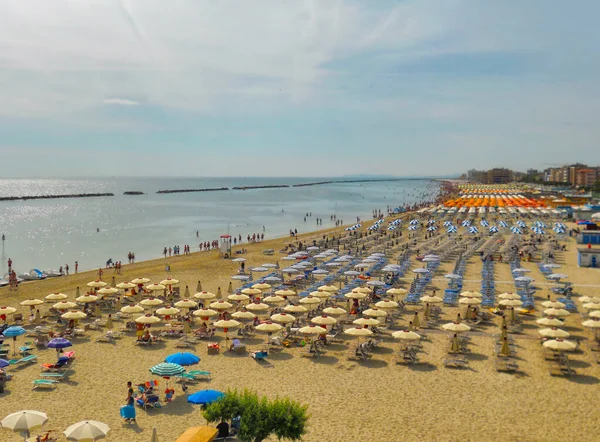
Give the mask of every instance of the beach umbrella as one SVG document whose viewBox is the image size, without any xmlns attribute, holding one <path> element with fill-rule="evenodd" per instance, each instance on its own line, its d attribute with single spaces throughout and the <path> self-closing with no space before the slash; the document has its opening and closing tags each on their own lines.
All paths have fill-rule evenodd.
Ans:
<svg viewBox="0 0 600 442">
<path fill-rule="evenodd" d="M 148 284 L 145 288 L 150 291 L 163 291 L 166 289 L 165 285 L 161 284 L 156 284 L 152 283 L 154 284 Z"/>
<path fill-rule="evenodd" d="M 534 281 L 534 279 L 526 276 L 523 276 L 515 278 L 515 281 L 522 282 L 528 284 Z"/>
<path fill-rule="evenodd" d="M 143 300 L 138 303 L 144 306 L 151 306 L 149 307 L 161 305 L 163 304 L 163 301 L 160 299 L 151 297 Z"/>
<path fill-rule="evenodd" d="M 4 359 L 0 359 L 0 369 L 8 367 L 10 364 L 10 362 Z"/>
<path fill-rule="evenodd" d="M 153 428 L 153 431 L 152 436 L 150 442 L 159 442 L 159 440 L 156 428 Z"/>
<path fill-rule="evenodd" d="M 20 303 L 21 306 L 27 306 L 32 307 L 45 303 L 41 300 L 37 299 L 28 299 L 21 302 Z"/>
<path fill-rule="evenodd" d="M 308 297 L 301 298 L 299 301 L 299 303 L 309 305 L 313 305 L 321 303 L 322 300 L 320 298 L 312 296 L 306 296 Z"/>
<path fill-rule="evenodd" d="M 367 282 L 367 285 L 375 287 L 379 287 L 387 285 L 382 281 L 378 280 L 372 280 Z"/>
<path fill-rule="evenodd" d="M 459 296 L 463 297 L 472 298 L 482 298 L 483 296 L 480 292 L 470 291 L 462 291 Z"/>
<path fill-rule="evenodd" d="M 179 308 L 184 308 L 189 309 L 198 307 L 198 303 L 192 300 L 188 299 L 184 299 L 175 303 L 174 305 Z"/>
<path fill-rule="evenodd" d="M 110 313 L 107 318 L 106 325 L 105 325 L 108 330 L 111 330 L 113 327 L 113 323 L 112 316 Z"/>
<path fill-rule="evenodd" d="M 25 329 L 19 326 L 13 326 L 6 328 L 2 334 L 3 336 L 8 337 L 12 337 L 13 339 L 13 355 L 16 354 L 16 338 L 26 333 Z"/>
<path fill-rule="evenodd" d="M 257 312 L 269 310 L 269 305 L 262 303 L 252 303 L 245 306 L 246 310 L 251 311 L 255 311 Z"/>
<path fill-rule="evenodd" d="M 352 289 L 353 294 L 354 293 L 358 293 L 369 294 L 372 292 L 372 289 L 368 287 L 359 287 Z"/>
<path fill-rule="evenodd" d="M 280 323 L 282 324 L 286 324 L 294 322 L 296 319 L 295 317 L 289 314 L 285 313 L 278 313 L 280 314 L 275 314 L 270 317 L 270 319 L 274 322 Z"/>
<path fill-rule="evenodd" d="M 265 303 L 270 304 L 276 304 L 281 303 L 286 301 L 285 298 L 275 295 L 271 295 L 273 296 L 268 296 L 262 299 L 264 300 L 261 300 Z"/>
<path fill-rule="evenodd" d="M 248 295 L 244 294 L 230 294 L 232 295 L 228 295 L 227 299 L 231 301 L 239 302 L 243 301 L 247 301 L 251 298 Z"/>
<path fill-rule="evenodd" d="M 594 310 L 589 313 L 588 316 L 594 318 L 600 318 L 600 310 Z"/>
<path fill-rule="evenodd" d="M 388 316 L 387 315 L 387 313 L 383 310 L 382 310 L 375 308 L 369 308 L 371 309 L 367 309 L 362 312 L 362 315 L 370 317 L 379 318 Z"/>
<path fill-rule="evenodd" d="M 61 318 L 69 320 L 76 320 L 83 319 L 87 318 L 87 314 L 81 311 L 76 310 L 72 310 L 61 315 Z"/>
<path fill-rule="evenodd" d="M 392 333 L 392 338 L 393 336 L 396 340 L 397 339 L 408 341 L 420 340 L 421 339 L 420 335 L 414 332 L 407 329 L 398 331 Z"/>
<path fill-rule="evenodd" d="M 576 343 L 571 341 L 560 339 L 554 339 L 543 342 L 543 346 L 550 349 L 562 351 L 575 349 L 578 345 Z"/>
<path fill-rule="evenodd" d="M 241 326 L 242 324 L 238 321 L 232 319 L 230 320 L 220 320 L 215 322 L 214 325 L 215 327 L 220 328 L 226 329 L 231 328 L 235 328 Z"/>
<path fill-rule="evenodd" d="M 247 260 L 244 258 L 236 258 L 231 260 L 233 261 L 231 262 L 240 263 L 244 262 Z"/>
<path fill-rule="evenodd" d="M 93 441 L 104 438 L 111 429 L 105 424 L 101 422 L 89 420 L 90 421 L 83 421 L 69 426 L 64 432 L 64 434 L 68 440 L 83 441 Z"/>
<path fill-rule="evenodd" d="M 203 308 L 201 309 L 195 310 L 193 313 L 194 316 L 201 317 L 205 317 L 207 318 L 217 316 L 219 313 L 216 311 L 211 309 Z"/>
<path fill-rule="evenodd" d="M 332 296 L 333 294 L 334 293 L 323 291 L 313 291 L 308 295 L 310 296 L 318 298 L 326 299 Z"/>
<path fill-rule="evenodd" d="M 472 329 L 468 326 L 468 325 L 457 322 L 453 322 L 442 325 L 442 329 L 455 333 L 466 332 Z"/>
<path fill-rule="evenodd" d="M 142 277 L 143 278 L 136 278 L 132 280 L 131 279 L 131 283 L 138 285 L 142 284 L 146 284 L 146 283 L 150 282 L 150 279 Z"/>
<path fill-rule="evenodd" d="M 185 366 L 194 365 L 200 362 L 200 357 L 199 357 L 192 353 L 186 352 L 179 352 L 170 355 L 165 358 L 165 362 L 175 364 L 177 364 L 181 366 Z"/>
<path fill-rule="evenodd" d="M 196 290 L 196 292 L 203 292 L 202 285 L 200 280 L 198 280 Z"/>
<path fill-rule="evenodd" d="M 532 271 L 526 268 L 516 268 L 511 271 L 514 273 L 527 273 Z"/>
<path fill-rule="evenodd" d="M 391 309 L 396 308 L 398 307 L 398 303 L 394 301 L 386 299 L 376 303 L 375 306 L 380 309 Z"/>
<path fill-rule="evenodd" d="M 457 280 L 462 279 L 462 276 L 457 274 L 451 274 L 453 273 L 444 275 L 444 278 Z"/>
<path fill-rule="evenodd" d="M 275 291 L 275 295 L 280 296 L 295 296 L 296 294 L 293 290 L 285 289 L 281 289 L 283 290 L 279 290 Z"/>
<path fill-rule="evenodd" d="M 284 307 L 284 312 L 289 313 L 296 313 L 301 314 L 309 312 L 307 311 L 309 310 L 305 307 L 300 305 L 289 305 Z"/>
<path fill-rule="evenodd" d="M 185 372 L 185 368 L 182 366 L 176 363 L 167 362 L 163 362 L 151 367 L 149 371 L 153 374 L 157 376 L 164 377 L 171 377 L 180 375 Z"/>
<path fill-rule="evenodd" d="M 229 281 L 227 292 L 230 295 L 234 293 L 233 286 L 231 281 Z M 188 290 L 187 286 L 186 285 L 186 290 Z"/>
<path fill-rule="evenodd" d="M 48 421 L 47 414 L 42 412 L 33 410 L 23 410 L 7 415 L 0 423 L 3 428 L 9 429 L 15 431 L 24 432 L 28 435 L 25 437 L 29 437 L 29 431 L 42 425 Z"/>
<path fill-rule="evenodd" d="M 550 308 L 543 311 L 543 314 L 548 316 L 559 317 L 565 317 L 570 315 L 570 313 L 566 310 L 564 309 Z"/>
<path fill-rule="evenodd" d="M 537 320 L 536 321 L 538 324 L 546 326 L 554 326 L 552 327 L 560 326 L 564 325 L 562 321 L 556 318 L 554 318 L 544 317 Z"/>
<path fill-rule="evenodd" d="M 120 312 L 129 314 L 134 313 L 142 313 L 144 310 L 144 308 L 138 305 L 129 305 L 122 307 L 120 310 Z"/>
<path fill-rule="evenodd" d="M 370 329 L 362 327 L 355 327 L 344 330 L 344 333 L 349 335 L 352 336 L 362 337 L 363 336 L 371 336 L 373 333 Z"/>
<path fill-rule="evenodd" d="M 270 284 L 264 283 L 257 283 L 252 286 L 252 288 L 257 289 L 262 291 L 270 289 L 272 287 Z"/>
<path fill-rule="evenodd" d="M 61 349 L 72 347 L 72 343 L 68 340 L 64 338 L 54 338 L 49 341 L 47 345 L 47 348 L 52 348 L 56 349 L 57 353 L 57 357 Z"/>
<path fill-rule="evenodd" d="M 101 281 L 98 280 L 94 281 L 87 283 L 87 286 L 93 288 L 101 288 L 106 286 L 107 284 L 108 283 Z"/>
<path fill-rule="evenodd" d="M 48 301 L 57 301 L 62 300 L 68 298 L 68 295 L 67 295 L 63 293 L 57 293 L 52 293 L 46 296 L 45 299 Z"/>
<path fill-rule="evenodd" d="M 337 292 L 339 289 L 338 287 L 331 285 L 324 285 L 318 287 L 318 291 L 324 292 L 328 292 L 333 293 Z"/>
<path fill-rule="evenodd" d="M 164 307 L 156 310 L 156 314 L 161 316 L 165 316 L 176 315 L 180 313 L 180 309 L 173 307 Z"/>
<path fill-rule="evenodd" d="M 429 272 L 431 271 L 425 268 L 416 268 L 418 269 L 413 269 L 412 272 L 419 274 L 431 273 Z"/>
<path fill-rule="evenodd" d="M 481 299 L 473 297 L 462 297 L 459 301 L 460 304 L 467 305 L 467 306 L 474 305 L 478 305 L 482 303 Z M 512 302 L 514 301 L 508 300 L 504 300 L 500 302 Z"/>
<path fill-rule="evenodd" d="M 429 304 L 442 303 L 443 301 L 443 299 L 436 296 L 424 296 L 420 298 L 421 303 L 422 302 L 429 303 Z"/>
<path fill-rule="evenodd" d="M 500 349 L 500 354 L 504 356 L 510 356 L 511 352 L 511 350 L 508 342 L 508 338 L 506 337 L 505 336 L 502 340 L 502 345 Z"/>
<path fill-rule="evenodd" d="M 241 291 L 242 294 L 253 296 L 262 294 L 262 290 L 261 290 L 257 288 L 246 288 Z"/>
<path fill-rule="evenodd" d="M 116 288 L 121 289 L 130 289 L 135 287 L 137 286 L 133 283 L 129 282 L 124 282 L 116 285 Z"/>
<path fill-rule="evenodd" d="M 549 264 L 544 264 L 543 267 L 551 269 L 554 269 L 561 268 L 561 266 L 557 264 L 553 263 L 547 263 Z"/>
<path fill-rule="evenodd" d="M 311 319 L 311 323 L 319 325 L 332 325 L 338 322 L 337 321 L 334 317 L 323 315 L 321 316 L 317 316 Z"/>
<path fill-rule="evenodd" d="M 263 267 L 259 266 L 250 269 L 251 272 L 264 272 L 268 271 L 268 268 Z"/>
<path fill-rule="evenodd" d="M 546 277 L 551 280 L 558 280 L 568 278 L 568 275 L 564 274 L 557 273 L 549 275 Z"/>
<path fill-rule="evenodd" d="M 553 301 L 549 300 L 541 303 L 541 305 L 547 308 L 555 308 L 560 309 L 565 308 L 566 305 L 564 303 L 557 301 Z"/>
<path fill-rule="evenodd" d="M 523 302 L 517 299 L 502 299 L 499 303 L 499 305 L 515 307 L 515 306 L 519 306 L 523 305 Z"/>
<path fill-rule="evenodd" d="M 360 272 L 352 270 L 351 270 L 343 272 L 343 274 L 346 276 L 359 276 L 360 274 Z"/>
<path fill-rule="evenodd" d="M 202 300 L 210 300 L 216 298 L 216 295 L 210 292 L 202 291 L 201 291 L 194 294 L 194 298 Z"/>
<path fill-rule="evenodd" d="M 253 320 L 256 316 L 255 314 L 249 311 L 245 310 L 241 311 L 234 312 L 231 316 L 235 319 L 238 320 Z"/>
<path fill-rule="evenodd" d="M 282 330 L 282 326 L 276 323 L 270 322 L 265 322 L 260 324 L 255 327 L 254 326 L 255 330 L 262 332 L 266 332 L 270 334 Z"/>
<path fill-rule="evenodd" d="M 146 325 L 155 324 L 161 322 L 161 319 L 157 317 L 150 314 L 146 314 L 135 319 L 135 322 L 141 324 L 148 324 Z"/>
<path fill-rule="evenodd" d="M 80 296 L 77 298 L 76 299 L 77 302 L 82 303 L 92 303 L 98 301 L 99 297 L 95 295 L 85 294 L 87 295 Z"/>
<path fill-rule="evenodd" d="M 206 405 L 216 401 L 225 395 L 224 393 L 214 390 L 202 390 L 198 392 L 193 394 L 192 394 L 187 397 L 187 403 Z"/>
<path fill-rule="evenodd" d="M 587 320 L 581 323 L 585 327 L 597 329 L 600 328 L 600 320 L 596 319 L 590 319 L 592 320 Z"/>
<path fill-rule="evenodd" d="M 322 335 L 320 334 L 325 334 L 328 332 L 322 327 L 317 325 L 311 324 L 312 325 L 305 326 L 299 329 L 298 330 L 299 333 L 304 334 L 310 335 L 311 334 L 317 334 Z"/>
<path fill-rule="evenodd" d="M 538 331 L 540 335 L 544 337 L 557 338 L 566 338 L 570 336 L 570 335 L 571 334 L 564 330 L 554 327 L 551 328 L 541 329 Z"/>
<path fill-rule="evenodd" d="M 381 324 L 382 323 L 378 320 L 373 318 L 361 318 L 354 320 L 353 323 L 354 324 L 361 326 L 377 326 Z"/>
<path fill-rule="evenodd" d="M 407 290 L 400 288 L 393 288 L 386 291 L 386 294 L 394 296 L 397 295 L 402 295 L 407 294 Z"/>
<path fill-rule="evenodd" d="M 584 297 L 580 297 L 579 300 L 582 303 L 600 303 L 600 298 L 596 297 L 582 296 Z"/>
<path fill-rule="evenodd" d="M 160 280 L 160 285 L 169 286 L 171 286 L 178 285 L 180 281 L 176 279 L 172 278 L 167 278 L 161 281 Z"/>
<path fill-rule="evenodd" d="M 348 299 L 354 299 L 361 300 L 367 297 L 368 295 L 364 293 L 358 292 L 351 292 L 345 294 L 344 297 Z"/>
<path fill-rule="evenodd" d="M 600 309 L 600 303 L 596 302 L 590 302 L 583 304 L 583 308 L 590 310 L 596 310 Z M 564 303 L 563 306 L 564 308 Z"/>
<path fill-rule="evenodd" d="M 503 293 L 497 296 L 499 298 L 503 300 L 520 300 L 521 298 L 520 296 L 514 293 Z"/>
<path fill-rule="evenodd" d="M 324 313 L 331 316 L 338 316 L 343 315 L 347 313 L 347 311 L 340 307 L 336 306 L 332 307 L 328 307 L 324 309 L 323 310 L 323 314 Z"/>
<path fill-rule="evenodd" d="M 114 287 L 105 287 L 103 288 L 98 290 L 96 293 L 102 295 L 111 295 L 117 293 L 118 293 L 118 289 Z"/>
<path fill-rule="evenodd" d="M 0 315 L 8 315 L 12 314 L 17 311 L 16 308 L 8 306 L 4 306 L 0 307 Z"/>
<path fill-rule="evenodd" d="M 223 300 L 218 300 L 220 301 L 213 302 L 208 306 L 212 309 L 219 310 L 226 310 L 232 308 L 233 306 L 232 304 L 228 302 Z"/>
</svg>

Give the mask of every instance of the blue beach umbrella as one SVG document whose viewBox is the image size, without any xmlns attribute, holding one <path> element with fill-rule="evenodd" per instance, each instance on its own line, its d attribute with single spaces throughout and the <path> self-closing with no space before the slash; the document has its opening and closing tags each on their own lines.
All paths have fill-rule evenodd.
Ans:
<svg viewBox="0 0 600 442">
<path fill-rule="evenodd" d="M 190 395 L 189 395 L 187 399 L 188 402 L 194 404 L 209 404 L 217 400 L 225 395 L 224 393 L 214 390 L 202 390 L 198 392 Z"/>
<path fill-rule="evenodd" d="M 2 334 L 6 337 L 12 337 L 13 339 L 13 355 L 16 354 L 16 339 L 17 337 L 26 333 L 25 329 L 19 326 L 11 326 L 6 329 Z"/>
<path fill-rule="evenodd" d="M 72 343 L 68 340 L 63 338 L 55 338 L 51 340 L 50 340 L 47 345 L 48 348 L 53 348 L 57 350 L 57 357 L 58 355 L 60 350 L 66 348 L 71 347 Z"/>
<path fill-rule="evenodd" d="M 3 359 L 0 359 L 0 368 L 4 368 L 10 365 L 8 361 Z"/>
<path fill-rule="evenodd" d="M 188 352 L 181 352 L 175 353 L 170 355 L 165 358 L 165 362 L 170 363 L 177 364 L 181 366 L 185 366 L 192 365 L 196 364 L 200 362 L 200 357 Z"/>
</svg>

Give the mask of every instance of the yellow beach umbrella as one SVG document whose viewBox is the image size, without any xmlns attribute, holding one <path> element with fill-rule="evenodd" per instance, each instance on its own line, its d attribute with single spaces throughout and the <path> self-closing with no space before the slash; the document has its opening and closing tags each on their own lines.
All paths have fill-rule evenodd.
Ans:
<svg viewBox="0 0 600 442">
<path fill-rule="evenodd" d="M 215 327 L 224 329 L 227 328 L 234 328 L 238 327 L 242 325 L 239 321 L 231 319 L 229 320 L 220 320 L 215 322 L 214 325 Z"/>
<path fill-rule="evenodd" d="M 309 293 L 309 297 L 310 296 L 323 299 L 325 299 L 330 297 L 334 294 L 332 292 L 324 291 L 313 291 Z"/>
<path fill-rule="evenodd" d="M 541 303 L 541 305 L 547 308 L 554 308 L 561 309 L 566 307 L 567 306 L 563 303 L 558 301 L 552 301 L 548 300 L 550 301 L 545 301 Z"/>
<path fill-rule="evenodd" d="M 105 287 L 103 288 L 98 290 L 96 293 L 103 295 L 110 295 L 118 293 L 118 289 L 113 287 Z"/>
<path fill-rule="evenodd" d="M 355 327 L 344 330 L 344 333 L 353 336 L 361 337 L 362 336 L 369 336 L 373 334 L 373 332 L 369 329 L 361 327 Z"/>
<path fill-rule="evenodd" d="M 232 304 L 228 302 L 223 300 L 218 300 L 220 301 L 213 302 L 208 306 L 211 308 L 217 310 L 226 310 L 232 308 L 233 306 Z"/>
<path fill-rule="evenodd" d="M 365 316 L 367 316 L 377 318 L 386 317 L 387 315 L 388 314 L 384 311 L 376 308 L 372 308 L 370 309 L 365 310 L 361 313 Z"/>
<path fill-rule="evenodd" d="M 274 322 L 285 324 L 294 322 L 296 319 L 295 317 L 289 314 L 283 313 L 278 313 L 280 314 L 275 314 L 270 317 L 270 319 Z"/>
<path fill-rule="evenodd" d="M 361 300 L 367 297 L 367 294 L 359 292 L 352 292 L 344 294 L 346 295 L 343 296 L 348 299 L 354 299 Z"/>
<path fill-rule="evenodd" d="M 84 312 L 73 310 L 75 311 L 70 311 L 61 315 L 61 318 L 69 320 L 76 320 L 83 319 L 87 318 L 87 316 Z"/>
<path fill-rule="evenodd" d="M 102 281 L 96 280 L 97 281 L 92 281 L 88 283 L 87 284 L 88 287 L 97 288 L 101 288 L 106 286 L 107 284 L 107 283 Z"/>
<path fill-rule="evenodd" d="M 360 318 L 355 320 L 354 319 L 353 324 L 354 324 L 362 326 L 377 326 L 381 324 L 379 320 L 372 318 Z"/>
<path fill-rule="evenodd" d="M 199 305 L 198 304 L 197 302 L 189 299 L 184 299 L 174 303 L 175 307 L 182 308 L 190 309 L 191 308 L 195 308 Z"/>
<path fill-rule="evenodd" d="M 570 314 L 567 310 L 563 309 L 550 308 L 543 311 L 544 315 L 548 316 L 561 317 L 565 317 L 570 315 Z"/>
<path fill-rule="evenodd" d="M 397 331 L 392 333 L 392 337 L 396 339 L 405 340 L 409 341 L 420 340 L 422 337 L 418 334 L 409 330 L 406 329 L 404 330 Z"/>
<path fill-rule="evenodd" d="M 318 287 L 318 291 L 323 291 L 333 293 L 337 292 L 339 289 L 338 287 L 331 285 L 324 285 Z"/>
<path fill-rule="evenodd" d="M 423 302 L 431 304 L 442 303 L 443 301 L 443 299 L 439 297 L 435 296 L 424 296 L 420 298 L 420 301 Z"/>
<path fill-rule="evenodd" d="M 258 331 L 270 333 L 277 332 L 283 329 L 283 327 L 279 324 L 274 323 L 270 322 L 266 322 L 260 324 L 253 328 Z"/>
<path fill-rule="evenodd" d="M 560 326 L 564 325 L 562 321 L 556 318 L 554 318 L 544 317 L 537 320 L 536 321 L 538 324 L 546 326 Z"/>
<path fill-rule="evenodd" d="M 253 320 L 256 316 L 255 314 L 249 311 L 245 310 L 243 311 L 239 311 L 235 312 L 231 315 L 234 319 L 239 320 Z"/>
<path fill-rule="evenodd" d="M 82 303 L 90 303 L 98 301 L 99 297 L 98 296 L 86 294 L 77 298 L 76 299 L 77 302 Z"/>
<path fill-rule="evenodd" d="M 163 304 L 163 301 L 157 298 L 151 298 L 153 297 L 142 300 L 139 304 L 140 304 L 144 306 L 151 306 L 149 307 L 161 305 Z"/>
<path fill-rule="evenodd" d="M 558 328 L 552 327 L 554 328 L 550 328 L 542 329 L 538 331 L 540 335 L 544 337 L 557 338 L 566 338 L 570 336 L 570 335 L 571 334 L 564 330 Z"/>
<path fill-rule="evenodd" d="M 231 301 L 239 302 L 243 301 L 247 301 L 251 298 L 247 295 L 243 294 L 230 294 L 232 295 L 228 295 L 227 299 Z"/>
<path fill-rule="evenodd" d="M 395 296 L 400 295 L 404 295 L 408 293 L 407 290 L 400 288 L 393 288 L 388 290 L 385 292 L 389 295 Z"/>
<path fill-rule="evenodd" d="M 136 285 L 130 282 L 123 282 L 116 285 L 116 288 L 124 290 L 126 289 L 130 289 L 136 287 Z"/>
<path fill-rule="evenodd" d="M 211 309 L 204 308 L 196 310 L 193 313 L 194 316 L 201 317 L 213 317 L 218 315 L 220 314 L 216 311 Z"/>
<path fill-rule="evenodd" d="M 172 278 L 166 278 L 159 283 L 162 285 L 167 286 L 171 286 L 178 285 L 180 281 L 176 279 Z"/>
<path fill-rule="evenodd" d="M 507 300 L 510 299 L 519 300 L 521 299 L 520 295 L 513 293 L 506 293 L 506 292 L 499 295 L 498 296 L 499 299 Z"/>
<path fill-rule="evenodd" d="M 352 292 L 354 293 L 358 293 L 369 294 L 373 291 L 368 287 L 362 286 L 364 287 L 358 287 L 353 289 Z"/>
<path fill-rule="evenodd" d="M 299 333 L 309 335 L 318 335 L 325 334 L 328 332 L 322 327 L 317 325 L 311 324 L 312 325 L 305 326 L 299 329 L 298 330 Z"/>
<path fill-rule="evenodd" d="M 176 315 L 180 313 L 180 309 L 173 307 L 164 307 L 156 310 L 156 314 L 161 316 Z"/>
<path fill-rule="evenodd" d="M 279 290 L 275 291 L 275 295 L 282 296 L 296 296 L 296 294 L 293 290 L 285 289 L 281 289 L 283 290 Z"/>
<path fill-rule="evenodd" d="M 48 301 L 59 301 L 68 298 L 68 295 L 67 295 L 63 293 L 57 293 L 59 292 L 55 293 L 51 293 L 44 298 Z"/>
<path fill-rule="evenodd" d="M 324 313 L 331 316 L 338 316 L 343 315 L 347 313 L 347 311 L 342 308 L 341 308 L 337 306 L 333 307 L 328 307 L 324 309 L 323 308 L 323 313 Z"/>
<path fill-rule="evenodd" d="M 596 319 L 590 319 L 592 320 L 587 320 L 582 322 L 582 324 L 583 326 L 588 328 L 599 329 L 600 327 L 600 320 Z"/>
<path fill-rule="evenodd" d="M 317 316 L 311 319 L 311 323 L 319 325 L 332 325 L 338 322 L 337 321 L 334 317 L 323 315 L 321 316 Z"/>
<path fill-rule="evenodd" d="M 18 310 L 16 308 L 8 306 L 4 306 L 0 307 L 0 315 L 9 315 L 14 313 Z"/>
<path fill-rule="evenodd" d="M 481 293 L 473 291 L 463 291 L 465 292 L 461 292 L 460 295 L 461 297 L 472 298 L 482 298 L 483 296 Z"/>
<path fill-rule="evenodd" d="M 203 291 L 193 294 L 194 298 L 202 300 L 210 300 L 216 298 L 216 295 L 210 292 Z"/>
<path fill-rule="evenodd" d="M 260 289 L 254 288 L 246 288 L 241 291 L 242 294 L 253 296 L 262 294 L 262 292 Z"/>
<path fill-rule="evenodd" d="M 284 312 L 289 313 L 294 313 L 301 314 L 309 312 L 307 311 L 309 310 L 305 307 L 300 305 L 289 305 L 284 307 Z"/>
<path fill-rule="evenodd" d="M 159 317 L 151 315 L 152 314 L 146 314 L 135 319 L 135 322 L 141 324 L 147 324 L 145 325 L 155 324 L 161 322 L 161 320 Z"/>
<path fill-rule="evenodd" d="M 245 306 L 246 310 L 255 312 L 266 311 L 270 309 L 269 305 L 262 303 L 251 303 Z"/>
<path fill-rule="evenodd" d="M 592 302 L 587 303 L 583 304 L 583 308 L 590 310 L 599 310 L 600 308 L 600 303 Z M 564 308 L 564 303 L 563 306 Z"/>
<path fill-rule="evenodd" d="M 390 300 L 383 300 L 376 303 L 375 306 L 380 309 L 391 309 L 396 308 L 398 307 L 398 303 L 394 301 Z"/>
<path fill-rule="evenodd" d="M 138 277 L 140 278 L 136 278 L 132 280 L 131 279 L 131 283 L 133 283 L 137 285 L 141 284 L 145 284 L 151 281 L 150 280 L 150 279 L 143 277 Z"/>
<path fill-rule="evenodd" d="M 600 318 L 600 310 L 594 310 L 589 313 L 588 316 L 594 318 Z"/>
<path fill-rule="evenodd" d="M 453 322 L 442 325 L 442 329 L 446 331 L 455 332 L 455 333 L 464 332 L 470 331 L 471 329 L 468 325 L 460 323 L 454 322 Z"/>
<path fill-rule="evenodd" d="M 161 284 L 149 284 L 145 286 L 146 290 L 153 291 L 163 291 L 166 289 L 165 285 Z"/>
<path fill-rule="evenodd" d="M 262 299 L 264 300 L 261 300 L 265 303 L 270 304 L 276 304 L 281 303 L 286 301 L 284 298 L 276 295 L 272 296 L 268 296 Z"/>
<path fill-rule="evenodd" d="M 554 350 L 565 351 L 572 350 L 577 347 L 576 343 L 568 340 L 558 339 L 554 339 L 543 342 L 543 346 Z"/>
<path fill-rule="evenodd" d="M 309 296 L 308 296 L 299 300 L 299 303 L 309 305 L 313 305 L 321 303 L 321 299 L 315 297 Z"/>
<path fill-rule="evenodd" d="M 27 306 L 32 307 L 38 305 L 40 305 L 44 303 L 42 300 L 36 299 L 28 299 L 21 302 L 20 303 L 21 306 Z"/>
<path fill-rule="evenodd" d="M 138 305 L 129 305 L 122 307 L 119 312 L 130 314 L 138 313 L 142 313 L 144 310 L 144 308 Z"/>
<path fill-rule="evenodd" d="M 523 302 L 519 300 L 515 299 L 502 299 L 499 303 L 499 305 L 515 307 L 515 306 L 519 306 L 523 305 Z"/>
</svg>

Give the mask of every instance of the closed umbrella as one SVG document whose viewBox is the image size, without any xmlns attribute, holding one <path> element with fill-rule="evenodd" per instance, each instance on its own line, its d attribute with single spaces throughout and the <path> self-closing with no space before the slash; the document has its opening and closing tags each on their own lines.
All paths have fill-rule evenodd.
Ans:
<svg viewBox="0 0 600 442">
<path fill-rule="evenodd" d="M 113 323 L 112 316 L 110 313 L 107 318 L 106 324 L 106 328 L 109 330 L 111 330 L 113 327 Z"/>
<path fill-rule="evenodd" d="M 3 336 L 8 337 L 12 337 L 13 339 L 13 355 L 16 354 L 16 340 L 17 336 L 20 336 L 26 333 L 25 329 L 19 326 L 13 326 L 6 328 L 2 334 Z"/>
<path fill-rule="evenodd" d="M 503 337 L 502 344 L 500 350 L 500 354 L 504 356 L 510 356 L 511 352 L 507 337 L 505 337 L 504 339 Z"/>
<path fill-rule="evenodd" d="M 68 440 L 83 441 L 93 441 L 104 438 L 111 429 L 105 424 L 101 422 L 89 420 L 90 421 L 83 421 L 69 426 L 64 432 L 64 434 Z"/>
</svg>

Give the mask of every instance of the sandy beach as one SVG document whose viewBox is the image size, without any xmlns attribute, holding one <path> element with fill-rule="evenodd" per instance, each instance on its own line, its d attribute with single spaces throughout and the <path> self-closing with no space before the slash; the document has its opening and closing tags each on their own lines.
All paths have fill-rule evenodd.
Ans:
<svg viewBox="0 0 600 442">
<path fill-rule="evenodd" d="M 305 441 L 398 440 L 437 440 L 558 441 L 567 438 L 580 441 L 597 441 L 600 425 L 594 417 L 600 403 L 597 393 L 600 373 L 595 354 L 587 346 L 593 334 L 581 326 L 580 314 L 573 314 L 566 319 L 567 329 L 573 336 L 581 338 L 581 351 L 569 356 L 577 374 L 568 378 L 550 376 L 534 321 L 542 315 L 539 307 L 534 317 L 523 317 L 523 334 L 513 335 L 518 351 L 519 372 L 515 374 L 498 373 L 495 367 L 495 344 L 499 331 L 500 318 L 494 318 L 494 324 L 471 334 L 468 370 L 454 370 L 441 365 L 448 348 L 448 335 L 440 329 L 429 330 L 430 341 L 424 342 L 420 358 L 425 364 L 410 366 L 396 365 L 399 343 L 389 337 L 374 352 L 374 356 L 366 362 L 347 361 L 347 346 L 355 340 L 347 336 L 345 344 L 330 344 L 326 355 L 317 359 L 300 357 L 301 348 L 290 348 L 279 354 L 269 354 L 268 363 L 260 364 L 248 356 L 222 352 L 218 355 L 208 355 L 205 342 L 190 349 L 202 358 L 195 368 L 212 372 L 212 380 L 191 385 L 188 393 L 207 388 L 225 391 L 230 388 L 250 388 L 270 397 L 288 396 L 308 405 L 311 416 Z M 161 441 L 174 441 L 188 426 L 205 424 L 198 407 L 187 403 L 180 387 L 175 387 L 175 400 L 161 409 L 138 410 L 136 426 L 123 423 L 118 408 L 125 403 L 127 380 L 138 383 L 153 379 L 148 369 L 176 351 L 175 340 L 168 339 L 149 347 L 135 346 L 135 336 L 130 334 L 113 343 L 96 343 L 102 331 L 88 331 L 87 337 L 73 339 L 76 362 L 68 379 L 51 391 L 31 389 L 31 383 L 41 372 L 38 364 L 8 370 L 14 375 L 0 401 L 0 417 L 22 409 L 43 410 L 51 418 L 43 429 L 53 429 L 60 433 L 69 425 L 84 419 L 94 419 L 107 423 L 111 428 L 107 441 L 149 441 L 155 426 Z M 231 277 L 238 269 L 238 264 L 218 258 L 217 251 L 168 258 L 172 277 L 179 279 L 182 294 L 187 284 L 193 294 L 199 279 L 204 290 L 216 293 L 220 286 L 224 297 Z M 84 290 L 86 283 L 97 278 L 95 271 L 21 284 L 17 292 L 10 292 L 7 287 L 0 289 L 0 304 L 16 307 L 27 318 L 28 308 L 19 306 L 20 301 L 59 291 L 73 298 L 77 285 Z M 555 260 L 574 285 L 574 297 L 598 295 L 600 270 L 577 268 L 575 240 L 567 238 L 567 251 L 558 253 Z M 281 259 L 284 255 L 277 252 L 289 241 L 288 237 L 245 246 L 248 250 L 246 268 Z M 122 275 L 115 275 L 117 283 L 143 276 L 158 281 L 167 277 L 164 259 L 123 266 Z M 496 292 L 515 291 L 508 263 L 495 263 Z M 466 267 L 464 289 L 478 290 L 482 264 L 479 257 L 472 257 Z M 539 285 L 535 300 L 545 300 L 550 291 L 535 262 L 522 262 Z M 435 287 L 440 294 L 447 285 L 442 276 L 452 271 L 454 261 L 442 262 L 428 293 Z M 465 308 L 443 307 L 440 324 L 453 320 Z M 51 349 L 35 350 L 40 363 L 55 362 L 57 353 Z M 250 350 L 262 348 L 265 337 L 259 334 L 245 341 Z M 7 442 L 23 440 L 17 434 L 1 429 L 0 439 Z M 410 305 L 401 322 L 406 325 L 415 311 L 422 311 L 423 305 Z M 407 288 L 413 275 L 408 274 L 398 286 Z M 263 256 L 263 249 L 275 249 L 275 256 Z M 104 280 L 110 281 L 112 270 L 106 270 Z M 223 340 L 223 333 L 217 332 L 216 341 Z M 30 339 L 22 336 L 19 343 Z M 312 235 L 298 236 L 303 240 Z M 420 264 L 413 260 L 413 268 Z"/>
</svg>

